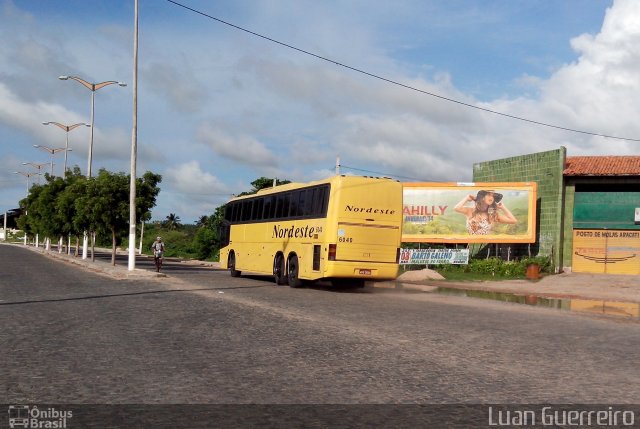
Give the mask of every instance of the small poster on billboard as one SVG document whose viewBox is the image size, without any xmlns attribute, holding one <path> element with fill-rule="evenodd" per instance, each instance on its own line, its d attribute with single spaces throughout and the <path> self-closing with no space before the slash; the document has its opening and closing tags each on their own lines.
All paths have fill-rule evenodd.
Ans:
<svg viewBox="0 0 640 429">
<path fill-rule="evenodd" d="M 469 256 L 469 249 L 401 249 L 400 256 L 400 265 L 426 265 L 449 264 L 468 264 Z"/>
</svg>

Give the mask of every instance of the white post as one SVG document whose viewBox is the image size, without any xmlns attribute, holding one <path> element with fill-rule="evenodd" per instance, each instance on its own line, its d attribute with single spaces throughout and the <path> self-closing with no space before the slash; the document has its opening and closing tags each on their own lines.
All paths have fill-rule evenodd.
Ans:
<svg viewBox="0 0 640 429">
<path fill-rule="evenodd" d="M 50 239 L 51 238 L 47 237 L 45 239 L 45 249 L 46 251 L 50 251 L 51 247 L 50 249 Z"/>
<path fill-rule="evenodd" d="M 71 237 L 72 236 L 68 235 L 67 248 L 67 255 L 70 255 L 71 253 Z"/>
<path fill-rule="evenodd" d="M 85 229 L 83 236 L 83 242 L 82 259 L 87 259 L 88 243 L 88 235 L 86 230 Z"/>
<path fill-rule="evenodd" d="M 63 179 L 66 178 L 67 158 L 68 153 L 69 149 L 68 150 L 69 140 L 69 127 L 67 127 L 66 134 L 66 142 L 65 147 L 64 160 L 63 173 L 62 175 Z"/>
<path fill-rule="evenodd" d="M 59 237 L 58 248 L 58 253 L 62 253 L 63 247 L 63 237 L 61 236 Z"/>
<path fill-rule="evenodd" d="M 5 211 L 4 216 L 4 230 L 3 241 L 6 241 L 7 237 L 7 211 Z"/>
<path fill-rule="evenodd" d="M 144 221 L 141 221 L 141 234 L 140 238 L 138 254 L 141 255 L 142 253 L 143 240 L 144 230 Z"/>
<path fill-rule="evenodd" d="M 35 247 L 38 248 L 39 246 L 39 234 L 36 233 L 35 242 Z"/>
<path fill-rule="evenodd" d="M 134 38 L 133 61 L 133 116 L 131 146 L 130 177 L 130 207 L 129 230 L 129 243 L 128 270 L 132 272 L 135 268 L 135 259 L 136 215 L 136 206 L 135 202 L 136 192 L 136 173 L 137 151 L 137 106 L 138 84 L 138 0 L 134 1 Z"/>
</svg>

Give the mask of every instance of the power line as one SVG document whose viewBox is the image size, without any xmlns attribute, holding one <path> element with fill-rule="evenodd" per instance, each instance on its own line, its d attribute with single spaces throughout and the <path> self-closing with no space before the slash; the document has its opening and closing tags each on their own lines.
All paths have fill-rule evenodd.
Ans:
<svg viewBox="0 0 640 429">
<path fill-rule="evenodd" d="M 415 181 L 428 181 L 433 182 L 433 181 L 415 178 L 413 177 L 405 176 L 394 174 L 385 173 L 369 170 L 343 165 L 342 164 L 338 166 L 341 168 L 345 168 L 349 170 L 357 171 L 374 174 L 381 176 L 387 177 L 391 177 L 407 179 Z"/>
<path fill-rule="evenodd" d="M 433 97 L 470 108 L 505 117 L 537 125 L 566 131 L 588 135 L 628 141 L 640 142 L 640 139 L 623 137 L 581 130 L 547 123 L 505 113 L 482 107 L 437 94 L 381 76 L 331 59 L 274 39 L 228 22 L 221 19 L 192 8 L 172 0 L 165 0 L 170 3 L 210 19 L 271 42 L 322 60 L 391 84 L 395 85 Z"/>
</svg>

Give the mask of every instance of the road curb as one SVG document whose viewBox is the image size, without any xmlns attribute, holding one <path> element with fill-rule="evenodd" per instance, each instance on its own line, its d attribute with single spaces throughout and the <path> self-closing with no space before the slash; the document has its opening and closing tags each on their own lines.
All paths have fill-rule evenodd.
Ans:
<svg viewBox="0 0 640 429">
<path fill-rule="evenodd" d="M 124 267 L 119 265 L 113 265 L 100 261 L 92 261 L 89 258 L 83 259 L 78 256 L 70 255 L 63 253 L 59 253 L 55 251 L 48 251 L 39 247 L 26 246 L 19 244 L 15 245 L 25 248 L 31 251 L 39 253 L 49 258 L 78 266 L 94 273 L 101 274 L 117 280 L 127 279 L 148 278 L 164 278 L 168 277 L 165 273 L 152 271 L 136 268 L 132 271 L 128 271 L 128 267 Z"/>
</svg>

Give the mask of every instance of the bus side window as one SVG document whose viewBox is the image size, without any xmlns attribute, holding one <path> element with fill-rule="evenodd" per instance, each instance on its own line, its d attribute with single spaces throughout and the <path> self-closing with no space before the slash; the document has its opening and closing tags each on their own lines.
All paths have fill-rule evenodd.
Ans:
<svg viewBox="0 0 640 429">
<path fill-rule="evenodd" d="M 329 196 L 330 192 L 330 185 L 326 185 L 321 188 L 322 190 L 321 206 L 318 215 L 322 217 L 326 217 L 327 213 Z"/>
<path fill-rule="evenodd" d="M 281 194 L 276 196 L 276 204 L 275 209 L 274 218 L 282 218 L 283 213 L 284 201 L 284 196 L 285 195 Z"/>
<path fill-rule="evenodd" d="M 230 235 L 230 223 L 226 220 L 224 221 L 223 221 L 218 230 L 220 243 L 220 247 L 225 247 L 229 245 Z"/>
<path fill-rule="evenodd" d="M 286 218 L 289 217 L 289 208 L 291 204 L 291 192 L 284 194 L 283 205 L 282 217 Z"/>
<path fill-rule="evenodd" d="M 242 206 L 241 221 L 246 221 L 250 220 L 251 216 L 251 211 L 252 201 L 250 200 L 246 200 L 242 202 Z"/>
<path fill-rule="evenodd" d="M 275 209 L 275 204 L 276 200 L 275 196 L 266 196 L 265 199 L 264 206 L 263 219 L 268 220 L 266 219 L 271 219 L 274 217 Z"/>
<path fill-rule="evenodd" d="M 304 193 L 307 191 L 303 189 L 299 190 L 293 192 L 291 198 L 291 203 L 290 208 L 289 217 L 297 217 L 302 216 L 303 211 L 303 207 L 302 207 L 300 202 L 302 201 L 302 206 L 304 203 Z"/>
<path fill-rule="evenodd" d="M 316 216 L 322 216 L 326 209 L 327 193 L 327 189 L 326 185 L 318 188 L 313 201 L 312 215 Z"/>
<path fill-rule="evenodd" d="M 305 201 L 307 197 L 307 190 L 302 188 L 299 192 L 299 198 L 297 202 L 297 216 L 304 216 L 305 202 Z"/>
<path fill-rule="evenodd" d="M 236 222 L 239 221 L 240 203 L 235 202 L 237 203 L 232 203 L 232 213 L 231 220 L 232 222 Z"/>
<path fill-rule="evenodd" d="M 314 201 L 316 198 L 318 190 L 318 188 L 310 188 L 312 189 L 308 189 L 307 196 L 304 206 L 303 216 L 308 217 L 313 215 L 313 205 Z"/>
<path fill-rule="evenodd" d="M 264 202 L 264 198 L 258 198 L 254 200 L 252 212 L 251 220 L 262 220 L 262 214 Z"/>
</svg>

